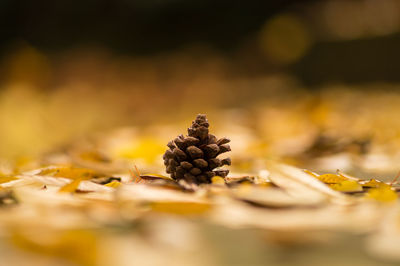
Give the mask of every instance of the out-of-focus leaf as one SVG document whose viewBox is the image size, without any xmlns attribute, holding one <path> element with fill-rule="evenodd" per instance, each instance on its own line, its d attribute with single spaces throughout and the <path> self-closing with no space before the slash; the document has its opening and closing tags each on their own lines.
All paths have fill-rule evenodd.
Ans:
<svg viewBox="0 0 400 266">
<path fill-rule="evenodd" d="M 386 187 L 390 188 L 391 186 L 381 181 L 375 180 L 377 179 L 371 179 L 369 180 L 364 182 L 360 182 L 360 184 L 364 187 L 371 188 Z"/>
<path fill-rule="evenodd" d="M 212 184 L 221 185 L 225 185 L 225 181 L 224 178 L 223 178 L 219 176 L 214 176 L 213 178 L 212 176 L 211 182 L 212 180 Z"/>
<path fill-rule="evenodd" d="M 117 192 L 117 199 L 121 201 L 126 201 L 149 202 L 166 202 L 164 201 L 173 202 L 191 202 L 208 203 L 208 200 L 201 194 L 195 194 L 185 193 L 181 191 L 166 189 L 162 187 L 150 186 L 143 184 L 123 184 Z"/>
<path fill-rule="evenodd" d="M 105 186 L 115 188 L 119 187 L 121 184 L 120 182 L 113 180 L 115 181 L 113 181 L 109 183 L 105 184 Z"/>
<path fill-rule="evenodd" d="M 335 184 L 343 182 L 348 180 L 349 179 L 345 177 L 340 175 L 332 174 L 322 174 L 324 175 L 319 175 L 317 178 L 321 181 L 328 184 Z"/>
<path fill-rule="evenodd" d="M 380 186 L 382 187 L 372 188 L 367 192 L 366 198 L 373 199 L 382 202 L 390 202 L 394 201 L 398 199 L 397 193 L 389 186 Z"/>
<path fill-rule="evenodd" d="M 78 187 L 79 192 L 80 191 L 87 192 L 108 192 L 113 191 L 113 189 L 107 186 L 102 185 L 91 182 L 91 181 L 84 180 L 82 181 L 81 181 Z"/>
<path fill-rule="evenodd" d="M 331 188 L 337 191 L 346 192 L 359 192 L 363 190 L 361 185 L 358 182 L 350 180 L 346 180 L 333 184 L 330 185 Z"/>
<path fill-rule="evenodd" d="M 0 176 L 0 184 L 1 184 L 5 183 L 15 180 L 19 179 L 13 176 Z"/>
<path fill-rule="evenodd" d="M 84 160 L 95 162 L 100 162 L 102 163 L 109 162 L 109 159 L 104 157 L 104 156 L 99 153 L 95 151 L 87 151 L 79 154 L 79 159 L 80 157 L 83 161 Z"/>
<path fill-rule="evenodd" d="M 76 178 L 78 179 L 71 180 L 73 181 L 66 185 L 64 185 L 64 186 L 60 188 L 59 192 L 66 192 L 68 193 L 75 192 L 82 180 L 81 178 Z"/>
<path fill-rule="evenodd" d="M 105 177 L 101 177 L 90 179 L 90 181 L 97 184 L 101 184 L 104 185 L 113 181 L 117 181 L 120 182 L 121 180 L 121 178 L 119 177 L 115 177 L 103 176 Z"/>
<path fill-rule="evenodd" d="M 319 208 L 304 208 L 282 209 L 274 209 L 254 207 L 244 203 L 232 202 L 230 204 L 218 205 L 214 208 L 212 214 L 214 219 L 219 222 L 235 228 L 242 228 L 253 227 L 286 232 L 308 230 L 324 230 L 328 229 L 333 230 L 343 229 L 355 232 L 369 232 L 371 228 L 375 228 L 377 220 L 380 214 L 377 210 L 377 206 L 367 205 L 357 205 L 349 211 L 346 206 L 323 205 Z"/>
<path fill-rule="evenodd" d="M 64 166 L 66 167 L 61 167 L 47 168 L 40 171 L 39 175 L 44 175 L 56 177 L 62 177 L 72 179 L 90 179 L 95 177 L 96 175 L 95 171 L 91 170 L 92 169 L 78 168 L 70 167 Z"/>
<path fill-rule="evenodd" d="M 270 162 L 269 166 L 271 167 L 269 169 L 271 173 L 270 178 L 273 183 L 278 186 L 282 188 L 293 197 L 297 197 L 303 199 L 307 199 L 313 202 L 320 202 L 324 201 L 329 198 L 331 198 L 342 201 L 346 199 L 344 195 L 338 192 L 333 190 L 323 183 L 303 171 L 302 170 L 292 166 Z"/>
<path fill-rule="evenodd" d="M 307 200 L 302 200 L 298 198 L 291 196 L 281 189 L 274 187 L 257 186 L 250 184 L 241 184 L 235 189 L 233 194 L 239 199 L 243 201 L 255 204 L 261 206 L 277 208 L 287 207 L 302 206 L 311 206 L 316 204 Z"/>
<path fill-rule="evenodd" d="M 156 202 L 152 202 L 149 204 L 152 210 L 160 212 L 173 213 L 173 214 L 186 215 L 202 214 L 210 210 L 211 209 L 211 205 L 207 203 L 193 202 L 184 202 L 164 201 L 160 201 Z"/>
<path fill-rule="evenodd" d="M 239 184 L 246 183 L 252 184 L 255 183 L 255 177 L 246 175 L 242 176 L 229 176 L 225 177 L 225 182 L 229 185 L 234 186 Z M 263 183 L 265 183 L 264 181 Z"/>
<path fill-rule="evenodd" d="M 164 175 L 158 174 L 142 174 L 144 175 L 140 175 L 140 178 L 147 180 L 150 179 L 158 179 L 173 180 L 172 178 Z"/>
<path fill-rule="evenodd" d="M 310 175 L 327 184 L 334 184 L 349 180 L 355 180 L 353 179 L 348 177 L 343 174 L 342 174 L 339 170 L 337 174 L 326 174 L 318 175 L 318 174 L 308 170 L 304 170 L 304 172 Z"/>
<path fill-rule="evenodd" d="M 136 143 L 124 147 L 117 152 L 119 156 L 124 158 L 133 159 L 137 158 L 144 159 L 148 163 L 154 163 L 165 150 L 165 144 L 158 139 L 157 138 L 143 137 Z"/>
<path fill-rule="evenodd" d="M 303 170 L 303 171 L 308 174 L 312 176 L 317 178 L 319 175 L 317 173 L 310 171 L 306 169 Z"/>
<path fill-rule="evenodd" d="M 68 230 L 55 233 L 44 231 L 40 233 L 30 233 L 22 231 L 14 231 L 12 235 L 12 240 L 15 245 L 26 250 L 37 253 L 61 258 L 79 265 L 96 265 L 97 252 L 96 254 L 97 246 L 97 240 L 96 236 L 93 232 L 86 230 Z"/>
</svg>

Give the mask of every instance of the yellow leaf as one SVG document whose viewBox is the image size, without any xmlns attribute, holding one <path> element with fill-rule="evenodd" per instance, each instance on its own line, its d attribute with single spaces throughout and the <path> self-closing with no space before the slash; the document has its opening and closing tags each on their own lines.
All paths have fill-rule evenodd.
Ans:
<svg viewBox="0 0 400 266">
<path fill-rule="evenodd" d="M 276 163 L 272 161 L 269 161 L 268 164 L 269 165 L 270 177 L 271 182 L 277 186 L 282 188 L 287 191 L 287 193 L 294 197 L 298 197 L 303 199 L 307 199 L 311 202 L 315 202 L 322 201 L 326 200 L 326 197 L 331 197 L 335 199 L 340 201 L 345 200 L 346 197 L 342 194 L 338 192 L 333 190 L 312 176 L 311 176 L 300 169 L 295 167 L 283 164 Z"/>
<path fill-rule="evenodd" d="M 386 187 L 391 188 L 391 186 L 381 181 L 379 181 L 375 179 L 372 179 L 366 182 L 362 183 L 361 183 L 363 187 L 374 188 L 382 187 Z"/>
<path fill-rule="evenodd" d="M 213 178 L 212 176 L 211 182 L 212 180 L 212 184 L 223 185 L 225 185 L 225 181 L 224 178 L 223 178 L 219 176 L 214 176 Z"/>
<path fill-rule="evenodd" d="M 116 188 L 118 187 L 122 184 L 120 182 L 114 180 L 114 181 L 111 182 L 104 185 L 109 187 Z"/>
<path fill-rule="evenodd" d="M 361 185 L 355 181 L 350 180 L 346 180 L 335 184 L 331 184 L 330 187 L 335 190 L 343 192 L 356 192 L 361 191 L 363 190 Z"/>
<path fill-rule="evenodd" d="M 118 151 L 117 152 L 117 156 L 129 159 L 133 159 L 138 158 L 144 159 L 148 163 L 153 163 L 166 151 L 165 144 L 158 139 L 149 137 L 145 137 L 140 139 L 137 143 L 133 143 L 125 146 Z"/>
<path fill-rule="evenodd" d="M 184 202 L 164 201 L 160 201 L 158 202 L 154 202 L 150 203 L 150 206 L 152 210 L 160 212 L 172 213 L 175 214 L 186 215 L 201 214 L 207 212 L 211 208 L 210 204 L 206 203 L 194 202 Z"/>
<path fill-rule="evenodd" d="M 78 178 L 74 180 L 68 184 L 65 185 L 59 189 L 59 192 L 66 192 L 68 193 L 75 192 L 79 185 L 82 180 L 81 178 Z"/>
<path fill-rule="evenodd" d="M 94 171 L 90 169 L 81 168 L 77 168 L 64 166 L 62 167 L 58 167 L 45 169 L 40 172 L 39 175 L 46 175 L 56 177 L 62 177 L 72 179 L 90 179 L 95 177 L 96 175 L 95 171 Z"/>
<path fill-rule="evenodd" d="M 338 174 L 327 174 L 319 175 L 316 173 L 305 169 L 304 172 L 316 178 L 325 183 L 330 184 L 334 184 L 348 180 L 350 179 L 339 172 Z"/>
<path fill-rule="evenodd" d="M 258 185 L 258 186 L 266 188 L 268 187 L 272 187 L 273 186 L 271 182 L 267 182 L 259 184 Z"/>
<path fill-rule="evenodd" d="M 108 162 L 107 158 L 106 158 L 102 155 L 99 153 L 95 151 L 88 151 L 86 152 L 81 152 L 83 153 L 79 154 L 79 157 L 83 160 L 95 162 Z"/>
<path fill-rule="evenodd" d="M 387 186 L 382 186 L 384 187 L 371 188 L 368 192 L 366 196 L 366 198 L 372 199 L 383 202 L 390 202 L 398 199 L 397 193 L 393 190 L 392 190 L 390 186 L 386 187 Z"/>
<path fill-rule="evenodd" d="M 343 182 L 349 180 L 346 177 L 334 174 L 324 174 L 319 176 L 316 178 L 323 182 L 329 184 L 335 184 Z"/>
<path fill-rule="evenodd" d="M 0 176 L 0 184 L 6 183 L 17 179 L 16 177 L 12 176 Z"/>
<path fill-rule="evenodd" d="M 18 247 L 28 251 L 50 256 L 62 258 L 67 260 L 75 265 L 87 265 L 89 266 L 96 265 L 98 236 L 96 236 L 95 232 L 81 229 L 61 231 L 57 234 L 53 231 L 41 230 L 37 232 L 32 232 L 28 230 L 14 230 L 11 234 L 11 241 Z"/>
<path fill-rule="evenodd" d="M 312 176 L 317 178 L 319 175 L 317 173 L 310 171 L 306 169 L 303 170 L 303 171 L 308 174 Z"/>
<path fill-rule="evenodd" d="M 158 174 L 143 174 L 141 175 L 140 176 L 140 177 L 146 179 L 146 177 L 152 178 L 154 177 L 163 179 L 168 180 L 174 180 L 170 177 Z"/>
</svg>

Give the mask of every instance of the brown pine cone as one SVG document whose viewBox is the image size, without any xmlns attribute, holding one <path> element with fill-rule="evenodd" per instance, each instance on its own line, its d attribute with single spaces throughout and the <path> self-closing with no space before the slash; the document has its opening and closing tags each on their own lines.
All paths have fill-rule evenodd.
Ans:
<svg viewBox="0 0 400 266">
<path fill-rule="evenodd" d="M 213 176 L 217 176 L 226 177 L 230 170 L 215 169 L 224 165 L 231 165 L 231 158 L 219 159 L 216 156 L 231 150 L 228 144 L 230 140 L 226 138 L 217 139 L 214 135 L 209 134 L 209 124 L 205 114 L 199 114 L 188 130 L 188 136 L 180 135 L 166 145 L 170 148 L 165 153 L 163 157 L 166 168 L 166 172 L 169 173 L 172 178 L 178 181 L 182 180 L 182 179 L 189 183 L 193 183 L 197 184 L 204 183 L 210 183 Z"/>
</svg>

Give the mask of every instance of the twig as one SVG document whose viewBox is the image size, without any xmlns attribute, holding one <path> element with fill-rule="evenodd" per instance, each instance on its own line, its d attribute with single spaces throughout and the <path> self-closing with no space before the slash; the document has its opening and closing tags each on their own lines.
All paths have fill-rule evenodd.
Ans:
<svg viewBox="0 0 400 266">
<path fill-rule="evenodd" d="M 131 175 L 134 179 L 133 182 L 136 184 L 138 184 L 142 182 L 144 180 L 141 177 L 140 173 L 136 165 L 134 165 L 135 171 L 137 172 L 135 172 L 131 169 L 129 169 L 129 171 Z"/>
<path fill-rule="evenodd" d="M 400 176 L 400 171 L 399 171 L 395 178 L 394 178 L 390 184 L 390 186 L 391 186 L 396 183 L 398 179 Z"/>
</svg>

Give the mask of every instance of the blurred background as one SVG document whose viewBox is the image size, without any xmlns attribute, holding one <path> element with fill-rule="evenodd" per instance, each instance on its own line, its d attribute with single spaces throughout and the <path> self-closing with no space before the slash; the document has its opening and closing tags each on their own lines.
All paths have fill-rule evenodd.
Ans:
<svg viewBox="0 0 400 266">
<path fill-rule="evenodd" d="M 400 145 L 400 123 L 397 116 L 400 106 L 400 59 L 400 2 L 395 0 L 253 1 L 212 1 L 152 0 L 42 1 L 38 2 L 3 0 L 0 4 L 0 77 L 0 157 L 11 159 L 31 157 L 61 149 L 72 141 L 101 132 L 128 127 L 136 127 L 144 140 L 140 147 L 152 145 L 156 154 L 162 153 L 164 141 L 182 132 L 197 113 L 207 113 L 214 128 L 238 139 L 234 151 L 255 156 L 280 157 L 299 164 L 297 157 L 316 157 L 330 153 L 366 155 L 358 165 L 398 171 L 388 160 L 397 156 Z M 346 168 L 348 164 L 340 156 L 334 167 Z M 167 126 L 179 124 L 179 130 L 166 131 L 158 126 Z M 124 152 L 129 157 L 141 157 L 142 153 L 134 151 Z"/>
<path fill-rule="evenodd" d="M 266 160 L 274 159 L 319 173 L 332 173 L 338 170 L 364 179 L 373 178 L 391 182 L 400 170 L 400 0 L 255 0 L 251 1 L 171 0 L 114 0 L 58 1 L 0 0 L 0 174 L 1 182 L 13 182 L 16 174 L 41 167 L 59 165 L 85 168 L 73 176 L 93 170 L 109 177 L 123 174 L 131 181 L 128 171 L 135 164 L 142 173 L 165 174 L 161 157 L 168 141 L 184 132 L 198 113 L 207 113 L 213 135 L 230 137 L 232 162 L 230 177 L 266 176 Z M 0 194 L 3 206 L 0 213 L 0 255 L 5 265 L 128 265 L 163 265 L 171 260 L 176 265 L 296 265 L 368 265 L 398 265 L 398 262 L 376 261 L 365 248 L 365 240 L 375 243 L 381 252 L 399 254 L 398 206 L 394 205 L 391 219 L 378 212 L 358 211 L 353 205 L 321 212 L 315 207 L 261 208 L 257 205 L 250 208 L 266 211 L 269 216 L 252 216 L 245 212 L 240 216 L 255 222 L 281 218 L 284 213 L 294 211 L 311 229 L 301 230 L 237 228 L 216 225 L 206 219 L 187 219 L 150 212 L 141 218 L 141 210 L 114 200 L 117 193 L 58 193 L 58 187 L 40 184 L 26 191 L 16 183 L 14 190 L 23 201 L 12 210 L 3 200 L 11 195 L 2 187 Z M 376 233 L 385 220 L 392 221 L 391 230 L 383 232 L 394 239 L 385 243 L 373 240 L 361 228 L 372 224 L 370 233 Z M 219 206 L 218 187 L 210 186 L 210 198 Z M 305 219 L 324 218 L 316 230 Z M 127 192 L 132 203 L 137 202 L 138 189 Z M 352 214 L 333 219 L 338 212 Z M 135 189 L 136 183 L 122 184 Z M 157 193 L 149 191 L 150 200 Z M 36 176 L 42 180 L 52 176 Z M 344 223 L 334 224 L 341 217 Z M 10 243 L 25 250 L 14 249 Z"/>
</svg>

